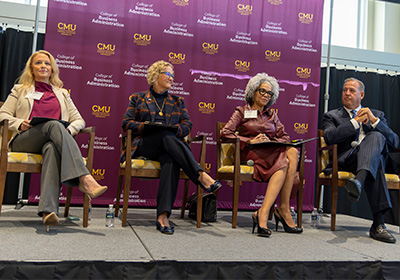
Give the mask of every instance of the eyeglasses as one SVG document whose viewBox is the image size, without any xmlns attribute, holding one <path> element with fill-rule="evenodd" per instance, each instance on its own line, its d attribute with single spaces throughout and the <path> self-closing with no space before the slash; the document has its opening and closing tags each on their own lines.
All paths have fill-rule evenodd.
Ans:
<svg viewBox="0 0 400 280">
<path fill-rule="evenodd" d="M 167 77 L 170 78 L 174 79 L 175 77 L 172 73 L 164 71 L 165 72 L 161 72 L 162 75 L 162 73 L 166 74 Z"/>
<path fill-rule="evenodd" d="M 268 91 L 262 88 L 260 88 L 256 90 L 260 93 L 260 95 L 264 96 L 268 94 L 268 95 L 271 99 L 274 95 L 275 94 L 271 91 Z"/>
</svg>

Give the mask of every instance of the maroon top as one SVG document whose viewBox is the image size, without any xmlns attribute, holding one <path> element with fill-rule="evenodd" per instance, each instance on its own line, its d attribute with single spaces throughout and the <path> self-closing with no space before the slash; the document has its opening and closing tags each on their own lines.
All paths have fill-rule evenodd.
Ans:
<svg viewBox="0 0 400 280">
<path fill-rule="evenodd" d="M 44 93 L 40 100 L 34 100 L 34 102 L 31 114 L 30 119 L 35 116 L 36 117 L 44 117 L 56 119 L 60 119 L 61 115 L 61 110 L 59 102 L 54 93 L 52 89 L 52 86 L 46 83 L 42 82 L 35 81 L 35 91 L 37 92 Z"/>
</svg>

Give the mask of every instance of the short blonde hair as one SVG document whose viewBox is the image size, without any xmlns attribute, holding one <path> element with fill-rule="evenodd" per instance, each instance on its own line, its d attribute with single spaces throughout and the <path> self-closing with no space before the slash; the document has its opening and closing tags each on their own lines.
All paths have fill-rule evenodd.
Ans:
<svg viewBox="0 0 400 280">
<path fill-rule="evenodd" d="M 173 65 L 170 63 L 163 60 L 160 60 L 155 62 L 148 68 L 147 77 L 148 84 L 151 86 L 153 86 L 157 80 L 161 72 L 165 71 L 166 67 L 170 66 L 173 70 Z"/>
<path fill-rule="evenodd" d="M 21 75 L 18 80 L 18 84 L 22 84 L 24 88 L 25 87 L 29 87 L 33 85 L 35 80 L 35 77 L 34 77 L 32 64 L 35 57 L 40 54 L 43 54 L 49 57 L 52 70 L 52 73 L 50 74 L 49 81 L 52 86 L 57 86 L 55 87 L 61 88 L 63 87 L 63 83 L 59 77 L 59 69 L 54 57 L 47 51 L 43 50 L 39 50 L 31 55 L 27 62 L 23 71 Z"/>
</svg>

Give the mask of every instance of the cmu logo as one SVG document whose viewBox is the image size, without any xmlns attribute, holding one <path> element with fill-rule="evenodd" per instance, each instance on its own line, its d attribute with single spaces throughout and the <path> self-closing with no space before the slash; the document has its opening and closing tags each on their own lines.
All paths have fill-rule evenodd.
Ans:
<svg viewBox="0 0 400 280">
<path fill-rule="evenodd" d="M 265 59 L 266 59 L 271 62 L 275 62 L 280 60 L 281 54 L 281 52 L 279 51 L 266 50 L 265 53 Z"/>
<path fill-rule="evenodd" d="M 99 118 L 105 118 L 109 116 L 110 116 L 110 106 L 105 106 L 93 105 L 92 108 L 92 115 Z"/>
<path fill-rule="evenodd" d="M 57 25 L 58 32 L 57 30 L 57 32 L 64 36 L 71 36 L 76 34 L 76 24 L 71 24 L 60 22 Z"/>
<path fill-rule="evenodd" d="M 92 169 L 92 175 L 96 181 L 98 181 L 104 179 L 105 171 L 105 169 Z"/>
<path fill-rule="evenodd" d="M 253 6 L 250 5 L 238 4 L 237 9 L 238 7 L 238 12 L 239 14 L 247 16 L 247 15 L 251 15 L 252 13 Z"/>
<path fill-rule="evenodd" d="M 311 73 L 311 68 L 307 68 L 297 67 L 296 70 L 297 76 L 301 78 L 309 78 Z"/>
<path fill-rule="evenodd" d="M 173 0 L 173 3 L 178 6 L 187 6 L 189 4 L 189 0 Z"/>
<path fill-rule="evenodd" d="M 308 123 L 294 123 L 294 131 L 299 134 L 304 134 L 308 132 Z"/>
<path fill-rule="evenodd" d="M 250 62 L 243 61 L 239 60 L 236 60 L 235 63 L 235 69 L 242 72 L 246 72 L 250 70 Z"/>
<path fill-rule="evenodd" d="M 199 111 L 204 114 L 210 114 L 215 112 L 215 103 L 209 103 L 203 102 L 199 102 Z"/>
<path fill-rule="evenodd" d="M 115 52 L 116 46 L 111 44 L 99 43 L 97 45 L 97 52 L 101 54 L 99 55 L 110 56 L 115 54 Z"/>
<path fill-rule="evenodd" d="M 151 42 L 151 35 L 135 33 L 133 36 L 134 40 L 134 42 L 136 45 L 145 46 L 149 45 Z"/>
<path fill-rule="evenodd" d="M 219 44 L 210 43 L 206 42 L 205 41 L 202 45 L 202 50 L 207 54 L 213 54 L 211 55 L 218 53 Z"/>
<path fill-rule="evenodd" d="M 313 14 L 311 14 L 307 13 L 307 14 L 300 12 L 298 15 L 299 20 L 300 22 L 305 24 L 309 24 L 313 23 Z"/>
<path fill-rule="evenodd" d="M 204 167 L 206 172 L 208 173 L 212 170 L 211 169 L 212 164 L 210 163 L 205 163 L 205 167 Z"/>
<path fill-rule="evenodd" d="M 168 54 L 169 58 L 169 62 L 171 62 L 173 64 L 181 64 L 185 63 L 185 61 L 186 55 L 181 53 L 177 53 L 171 52 Z"/>
</svg>

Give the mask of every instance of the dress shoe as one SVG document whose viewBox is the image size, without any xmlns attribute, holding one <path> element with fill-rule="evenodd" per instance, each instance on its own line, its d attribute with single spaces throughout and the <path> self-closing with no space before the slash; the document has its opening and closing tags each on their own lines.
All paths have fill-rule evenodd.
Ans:
<svg viewBox="0 0 400 280">
<path fill-rule="evenodd" d="M 49 232 L 49 226 L 55 226 L 59 224 L 59 219 L 55 212 L 52 212 L 43 217 L 43 222 L 47 227 L 46 231 Z"/>
<path fill-rule="evenodd" d="M 90 199 L 93 199 L 103 194 L 108 188 L 107 186 L 101 186 L 90 192 L 85 189 L 80 185 L 79 186 L 79 190 L 84 193 L 88 195 Z"/>
<path fill-rule="evenodd" d="M 203 190 L 204 190 L 210 193 L 212 193 L 218 190 L 222 185 L 217 179 L 209 188 L 205 188 L 201 183 L 200 186 Z"/>
<path fill-rule="evenodd" d="M 258 216 L 258 212 L 257 210 L 257 215 L 254 214 L 252 215 L 253 225 L 252 233 L 254 233 L 256 225 L 257 227 L 257 232 L 258 236 L 265 237 L 270 237 L 272 232 L 271 231 L 270 229 L 261 227 L 259 224 Z"/>
<path fill-rule="evenodd" d="M 349 200 L 354 201 L 358 201 L 360 197 L 362 186 L 360 182 L 356 179 L 355 178 L 351 178 L 347 180 L 344 186 L 347 192 L 347 196 Z"/>
<path fill-rule="evenodd" d="M 299 234 L 303 232 L 303 229 L 296 226 L 292 227 L 289 226 L 284 219 L 277 208 L 276 207 L 274 214 L 276 225 L 276 231 L 278 231 L 278 226 L 280 221 L 281 222 L 283 226 L 285 232 L 290 233 L 295 233 Z"/>
<path fill-rule="evenodd" d="M 174 227 L 172 226 L 166 227 L 168 226 L 161 226 L 161 224 L 157 221 L 156 220 L 156 225 L 157 231 L 158 229 L 161 233 L 165 234 L 169 234 L 170 235 L 174 234 Z"/>
<path fill-rule="evenodd" d="M 370 237 L 371 237 L 376 240 L 389 243 L 396 243 L 396 240 L 394 236 L 388 232 L 385 225 L 383 224 L 381 224 L 377 226 L 376 229 L 372 226 L 371 225 L 370 232 Z"/>
</svg>

